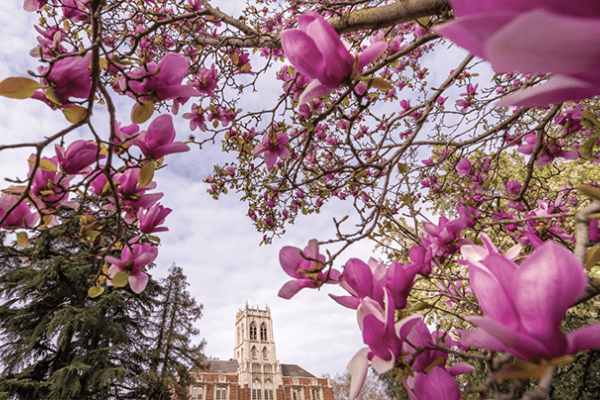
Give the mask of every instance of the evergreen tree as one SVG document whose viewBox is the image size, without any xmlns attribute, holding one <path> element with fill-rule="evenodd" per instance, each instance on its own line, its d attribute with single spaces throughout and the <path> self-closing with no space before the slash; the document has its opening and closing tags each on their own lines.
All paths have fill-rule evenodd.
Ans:
<svg viewBox="0 0 600 400">
<path fill-rule="evenodd" d="M 92 299 L 88 294 L 90 283 L 102 266 L 100 259 L 88 256 L 94 244 L 68 240 L 68 231 L 49 229 L 20 253 L 6 248 L 0 249 L 0 361 L 3 371 L 0 381 L 0 399 L 43 399 L 47 400 L 94 399 L 170 399 L 176 383 L 185 384 L 187 359 L 201 359 L 201 345 L 190 346 L 190 337 L 199 332 L 191 326 L 201 316 L 201 309 L 187 292 L 177 292 L 174 286 L 185 287 L 185 277 L 167 278 L 159 284 L 151 279 L 145 291 L 138 295 L 129 288 L 108 287 L 101 296 Z M 192 309 L 184 308 L 192 302 Z M 79 228 L 74 221 L 72 229 Z"/>
</svg>

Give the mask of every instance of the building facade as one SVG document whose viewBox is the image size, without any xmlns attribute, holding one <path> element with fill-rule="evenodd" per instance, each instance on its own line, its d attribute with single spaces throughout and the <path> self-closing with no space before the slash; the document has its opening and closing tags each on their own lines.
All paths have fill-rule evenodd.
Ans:
<svg viewBox="0 0 600 400">
<path fill-rule="evenodd" d="M 207 359 L 203 368 L 194 367 L 190 372 L 194 380 L 190 387 L 190 399 L 195 400 L 333 400 L 333 392 L 329 376 L 318 378 L 295 364 L 280 364 L 277 358 L 270 310 L 268 306 L 263 310 L 249 307 L 246 302 L 245 308 L 239 310 L 236 316 L 235 331 L 235 342 L 232 360 Z"/>
</svg>

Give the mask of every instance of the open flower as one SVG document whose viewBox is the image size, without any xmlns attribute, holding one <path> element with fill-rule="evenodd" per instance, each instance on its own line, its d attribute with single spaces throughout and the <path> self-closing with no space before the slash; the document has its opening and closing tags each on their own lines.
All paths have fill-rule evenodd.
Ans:
<svg viewBox="0 0 600 400">
<path fill-rule="evenodd" d="M 66 150 L 61 146 L 55 145 L 58 163 L 64 173 L 71 174 L 88 173 L 92 171 L 86 171 L 86 168 L 98 160 L 106 157 L 106 155 L 100 154 L 98 146 L 91 141 L 78 140 L 69 145 Z"/>
<path fill-rule="evenodd" d="M 584 350 L 600 348 L 600 324 L 579 329 L 566 335 L 560 329 L 561 320 L 568 309 L 583 293 L 587 285 L 587 278 L 582 265 L 572 252 L 553 242 L 546 242 L 532 253 L 521 265 L 516 265 L 507 257 L 489 250 L 476 250 L 473 245 L 462 247 L 462 254 L 469 266 L 470 284 L 486 317 L 468 317 L 466 318 L 479 327 L 462 335 L 461 343 L 466 346 L 509 352 L 518 359 L 538 363 L 541 359 L 549 360 Z M 482 258 L 485 253 L 490 254 Z"/>
<path fill-rule="evenodd" d="M 256 156 L 264 153 L 264 159 L 268 170 L 273 169 L 278 158 L 284 159 L 289 158 L 291 154 L 286 145 L 289 140 L 288 136 L 282 132 L 275 133 L 271 132 L 264 135 L 262 143 L 254 148 L 252 153 Z"/>
<path fill-rule="evenodd" d="M 497 105 L 536 106 L 544 106 L 569 100 L 577 100 L 600 95 L 600 8 L 595 0 L 554 1 L 540 0 L 518 1 L 472 0 L 450 0 L 457 18 L 435 28 L 436 32 L 448 38 L 478 56 L 490 61 L 495 72 L 508 73 L 516 71 L 541 74 L 553 73 L 549 80 L 541 85 L 521 91 L 503 98 Z"/>
<path fill-rule="evenodd" d="M 282 46 L 286 56 L 292 65 L 301 73 L 315 79 L 306 87 L 299 100 L 300 105 L 308 102 L 340 87 L 343 81 L 348 78 L 354 78 L 356 74 L 382 54 L 387 49 L 387 42 L 377 41 L 358 55 L 358 65 L 354 76 L 355 58 L 348 50 L 332 26 L 321 16 L 315 12 L 309 12 L 298 17 L 298 29 L 284 30 L 281 34 Z"/>
<path fill-rule="evenodd" d="M 152 121 L 147 130 L 140 132 L 138 137 L 134 140 L 134 144 L 140 147 L 142 153 L 146 156 L 150 156 L 155 159 L 159 159 L 166 155 L 179 152 L 185 152 L 190 150 L 189 146 L 181 142 L 174 142 L 176 133 L 174 127 L 171 116 L 167 114 L 158 117 Z"/>
<path fill-rule="evenodd" d="M 332 269 L 327 273 L 323 273 L 323 265 L 325 261 L 325 257 L 319 253 L 318 241 L 313 238 L 302 252 L 298 247 L 286 246 L 282 248 L 279 255 L 280 263 L 285 272 L 296 279 L 286 282 L 277 295 L 285 299 L 289 299 L 304 288 L 318 288 L 324 283 L 338 283 L 340 276 L 340 272 Z"/>
<path fill-rule="evenodd" d="M 158 249 L 150 244 L 136 244 L 125 246 L 122 251 L 120 260 L 114 257 L 108 256 L 104 259 L 111 264 L 108 270 L 109 277 L 112 278 L 118 271 L 124 271 L 128 273 L 128 281 L 131 288 L 135 293 L 141 293 L 145 288 L 148 282 L 149 277 L 146 273 L 141 271 L 143 267 L 153 262 L 156 258 L 158 254 Z"/>
</svg>

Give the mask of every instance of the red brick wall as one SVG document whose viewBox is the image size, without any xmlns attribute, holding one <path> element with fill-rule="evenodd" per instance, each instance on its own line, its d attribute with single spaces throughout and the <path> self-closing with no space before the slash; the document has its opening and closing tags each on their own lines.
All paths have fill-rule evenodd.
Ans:
<svg viewBox="0 0 600 400">
<path fill-rule="evenodd" d="M 329 387 L 323 387 L 323 400 L 334 400 L 334 398 L 333 389 Z"/>
</svg>

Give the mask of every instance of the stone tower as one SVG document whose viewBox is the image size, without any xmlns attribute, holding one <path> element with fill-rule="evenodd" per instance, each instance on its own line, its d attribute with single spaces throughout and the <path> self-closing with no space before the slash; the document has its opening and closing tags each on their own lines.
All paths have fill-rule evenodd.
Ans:
<svg viewBox="0 0 600 400">
<path fill-rule="evenodd" d="M 268 304 L 264 311 L 258 307 L 252 308 L 246 303 L 245 308 L 239 310 L 236 316 L 235 333 L 234 359 L 238 362 L 239 367 L 238 374 L 240 387 L 246 386 L 252 389 L 252 400 L 272 400 L 275 396 L 274 390 L 283 384 L 283 378 L 281 366 L 277 360 L 271 315 Z M 260 395 L 264 392 L 264 398 Z"/>
</svg>

